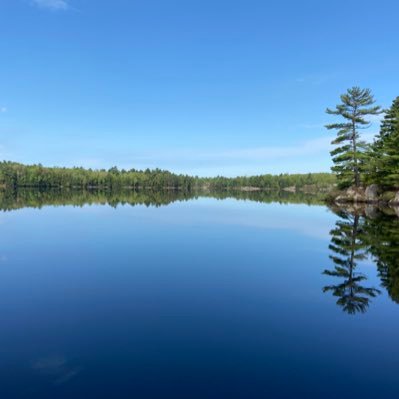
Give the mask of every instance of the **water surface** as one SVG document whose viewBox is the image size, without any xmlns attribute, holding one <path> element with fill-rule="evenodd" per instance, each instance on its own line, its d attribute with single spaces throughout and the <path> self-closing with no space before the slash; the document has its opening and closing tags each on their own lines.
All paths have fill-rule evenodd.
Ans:
<svg viewBox="0 0 399 399">
<path fill-rule="evenodd" d="M 114 206 L 82 200 L 78 206 L 48 206 L 44 200 L 37 209 L 37 196 L 24 196 L 22 201 L 18 198 L 8 199 L 0 218 L 1 245 L 0 250 L 0 398 L 9 398 L 361 398 L 396 398 L 399 361 L 397 338 L 399 327 L 398 253 L 399 237 L 398 218 L 385 216 L 372 219 L 341 210 L 334 212 L 322 205 L 292 204 L 232 199 L 200 198 L 190 199 L 181 194 L 176 198 L 104 201 Z"/>
</svg>

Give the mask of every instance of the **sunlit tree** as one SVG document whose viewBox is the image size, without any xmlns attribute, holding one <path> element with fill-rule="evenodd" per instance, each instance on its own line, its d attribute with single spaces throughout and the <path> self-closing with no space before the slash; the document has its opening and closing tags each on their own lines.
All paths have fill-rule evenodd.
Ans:
<svg viewBox="0 0 399 399">
<path fill-rule="evenodd" d="M 399 187 L 399 96 L 393 102 L 392 106 L 387 110 L 382 121 L 380 131 L 376 139 L 371 147 L 370 155 L 371 181 L 380 185 L 388 187 Z"/>
<path fill-rule="evenodd" d="M 370 126 L 370 122 L 367 118 L 368 116 L 377 115 L 382 112 L 380 107 L 375 105 L 374 97 L 369 89 L 362 89 L 358 87 L 353 87 L 340 96 L 341 102 L 333 109 L 327 108 L 326 112 L 331 115 L 336 115 L 344 119 L 340 122 L 326 125 L 327 130 L 337 130 L 337 136 L 331 143 L 336 146 L 331 152 L 331 154 L 334 165 L 331 170 L 337 174 L 340 187 L 345 188 L 353 185 L 357 187 L 361 185 L 361 176 L 362 166 L 365 163 L 367 146 L 366 142 L 362 140 L 360 131 Z"/>
</svg>

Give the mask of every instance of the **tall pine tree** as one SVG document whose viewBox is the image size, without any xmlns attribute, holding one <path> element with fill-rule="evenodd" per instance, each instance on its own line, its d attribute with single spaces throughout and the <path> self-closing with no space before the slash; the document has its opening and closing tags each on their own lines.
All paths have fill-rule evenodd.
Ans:
<svg viewBox="0 0 399 399">
<path fill-rule="evenodd" d="M 371 287 L 365 287 L 363 284 L 367 278 L 364 274 L 357 272 L 357 262 L 365 260 L 367 257 L 366 245 L 364 241 L 364 219 L 357 215 L 352 215 L 344 211 L 340 210 L 338 214 L 341 219 L 337 221 L 334 229 L 330 231 L 331 241 L 329 248 L 334 252 L 329 256 L 335 266 L 333 270 L 325 270 L 323 274 L 333 277 L 339 278 L 339 282 L 335 284 L 323 287 L 323 292 L 332 292 L 333 295 L 338 298 L 337 305 L 341 306 L 344 311 L 350 314 L 354 314 L 358 312 L 364 313 L 367 309 L 371 299 L 380 293 L 378 289 Z"/>
<path fill-rule="evenodd" d="M 361 176 L 362 166 L 365 162 L 366 156 L 367 144 L 360 138 L 360 130 L 370 127 L 370 122 L 366 120 L 366 116 L 379 114 L 382 112 L 380 106 L 374 106 L 375 100 L 370 90 L 357 87 L 353 87 L 344 94 L 340 96 L 342 104 L 338 104 L 335 109 L 326 109 L 327 114 L 342 116 L 344 122 L 325 125 L 328 130 L 332 129 L 337 130 L 337 136 L 332 142 L 336 147 L 331 153 L 334 164 L 331 170 L 337 174 L 339 185 L 342 189 L 353 185 L 359 187 L 361 183 Z"/>
<path fill-rule="evenodd" d="M 371 181 L 386 187 L 397 188 L 399 187 L 399 96 L 393 102 L 392 106 L 386 111 L 384 118 L 381 124 L 380 132 L 372 146 L 370 154 L 372 160 L 371 165 L 372 169 L 371 174 Z"/>
</svg>

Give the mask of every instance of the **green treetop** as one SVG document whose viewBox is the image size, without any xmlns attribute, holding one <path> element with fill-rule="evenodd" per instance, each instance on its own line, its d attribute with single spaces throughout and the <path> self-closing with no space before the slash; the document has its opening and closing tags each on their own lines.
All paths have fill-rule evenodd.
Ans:
<svg viewBox="0 0 399 399">
<path fill-rule="evenodd" d="M 399 187 L 399 96 L 393 102 L 392 106 L 386 111 L 384 118 L 381 124 L 380 132 L 372 146 L 370 154 L 372 159 L 371 168 L 371 178 L 372 182 L 388 187 Z"/>
<path fill-rule="evenodd" d="M 332 171 L 336 173 L 340 187 L 344 188 L 352 185 L 359 186 L 361 182 L 361 175 L 362 167 L 365 163 L 367 144 L 360 138 L 360 130 L 370 127 L 370 123 L 366 118 L 367 116 L 380 114 L 382 112 L 380 106 L 374 106 L 375 100 L 370 90 L 357 87 L 353 87 L 344 94 L 340 96 L 342 104 L 338 104 L 335 109 L 326 108 L 328 114 L 341 116 L 344 120 L 340 123 L 328 124 L 325 128 L 337 130 L 337 136 L 332 142 L 336 147 L 331 153 L 334 164 Z"/>
</svg>

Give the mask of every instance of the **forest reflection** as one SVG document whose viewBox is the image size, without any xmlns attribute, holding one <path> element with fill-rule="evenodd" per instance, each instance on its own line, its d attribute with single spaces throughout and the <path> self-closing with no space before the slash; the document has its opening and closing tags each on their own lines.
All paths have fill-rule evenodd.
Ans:
<svg viewBox="0 0 399 399">
<path fill-rule="evenodd" d="M 63 189 L 62 190 L 17 189 L 15 190 L 0 190 L 0 210 L 7 211 L 28 207 L 39 208 L 46 206 L 61 206 L 70 205 L 74 206 L 95 205 L 107 205 L 115 207 L 119 205 L 127 205 L 134 206 L 138 205 L 153 206 L 159 206 L 168 205 L 174 202 L 185 201 L 199 198 L 200 197 L 210 197 L 218 199 L 234 198 L 240 200 L 248 200 L 267 203 L 275 202 L 282 203 L 304 203 L 310 205 L 323 205 L 323 195 L 317 195 L 313 194 L 267 191 L 246 191 L 232 190 L 214 191 L 156 190 L 76 190 Z"/>
<path fill-rule="evenodd" d="M 331 283 L 322 288 L 324 292 L 332 294 L 338 306 L 348 314 L 365 313 L 372 302 L 381 292 L 383 287 L 394 302 L 399 303 L 399 211 L 389 208 L 383 209 L 359 207 L 339 208 L 329 207 L 339 217 L 330 233 L 329 257 L 332 264 L 323 271 L 324 275 L 331 277 Z M 120 205 L 135 206 L 163 206 L 176 202 L 186 201 L 203 197 L 209 197 L 222 200 L 229 198 L 267 203 L 319 205 L 326 205 L 323 196 L 315 194 L 265 191 L 250 191 L 228 190 L 220 191 L 144 190 L 55 190 L 20 189 L 16 190 L 0 190 L 0 211 L 11 211 L 24 208 L 40 208 L 46 206 L 64 206 L 105 205 L 116 207 Z M 375 263 L 380 281 L 380 288 L 368 285 L 368 276 L 358 270 L 365 259 L 370 259 Z"/>
<path fill-rule="evenodd" d="M 334 208 L 334 212 L 339 218 L 330 233 L 330 258 L 334 266 L 322 273 L 335 279 L 336 283 L 323 287 L 323 292 L 330 292 L 337 299 L 336 303 L 348 314 L 362 313 L 366 312 L 373 298 L 381 293 L 380 289 L 367 285 L 367 275 L 358 271 L 359 263 L 369 258 L 375 263 L 381 283 L 381 287 L 386 289 L 392 300 L 399 303 L 399 219 L 394 212 L 382 212 L 374 209 L 371 215 L 366 216 L 365 208 L 351 209 L 352 210 Z"/>
</svg>

